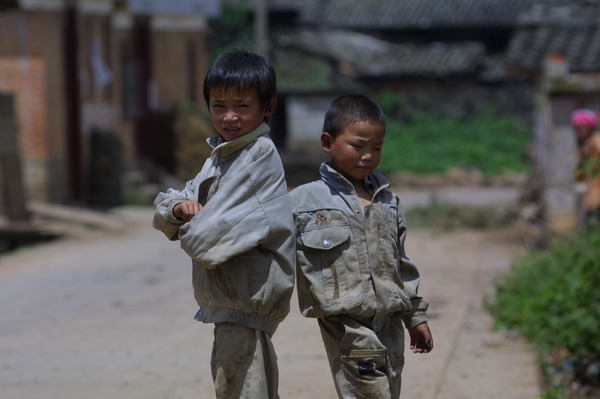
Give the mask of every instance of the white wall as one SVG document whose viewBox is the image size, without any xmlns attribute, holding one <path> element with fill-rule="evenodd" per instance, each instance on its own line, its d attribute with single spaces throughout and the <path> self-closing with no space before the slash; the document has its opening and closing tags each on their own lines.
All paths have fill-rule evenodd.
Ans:
<svg viewBox="0 0 600 399">
<path fill-rule="evenodd" d="M 322 130 L 324 115 L 329 104 L 335 96 L 309 95 L 301 96 L 290 96 L 287 100 L 288 132 L 286 147 L 289 151 L 304 151 L 320 153 L 320 137 Z"/>
</svg>

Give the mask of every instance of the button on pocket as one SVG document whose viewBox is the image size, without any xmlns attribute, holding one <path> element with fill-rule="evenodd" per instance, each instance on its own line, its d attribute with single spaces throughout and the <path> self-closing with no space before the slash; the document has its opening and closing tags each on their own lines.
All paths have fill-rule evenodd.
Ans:
<svg viewBox="0 0 600 399">
<path fill-rule="evenodd" d="M 349 229 L 344 227 L 333 227 L 329 228 L 323 228 L 302 232 L 301 235 L 302 244 L 308 248 L 329 250 L 334 248 L 348 240 L 350 235 Z"/>
</svg>

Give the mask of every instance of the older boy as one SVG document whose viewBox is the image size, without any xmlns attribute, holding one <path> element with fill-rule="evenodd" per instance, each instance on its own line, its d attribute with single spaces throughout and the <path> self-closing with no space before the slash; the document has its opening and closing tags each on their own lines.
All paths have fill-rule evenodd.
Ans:
<svg viewBox="0 0 600 399">
<path fill-rule="evenodd" d="M 373 170 L 379 165 L 385 132 L 385 118 L 379 106 L 371 99 L 362 95 L 350 94 L 337 97 L 326 112 L 321 142 L 322 148 L 331 158 L 320 167 L 321 179 L 298 187 L 290 193 L 297 230 L 297 282 L 300 307 L 304 316 L 317 317 L 339 398 L 398 398 L 400 394 L 401 374 L 404 363 L 404 340 L 403 323 L 408 328 L 411 348 L 417 354 L 431 351 L 433 343 L 426 316 L 427 302 L 417 295 L 420 278 L 417 269 L 403 248 L 407 230 L 399 199 L 390 189 L 385 177 Z"/>
<path fill-rule="evenodd" d="M 192 258 L 195 297 L 200 308 L 196 315 L 196 320 L 216 324 L 211 365 L 217 398 L 277 398 L 278 378 L 277 360 L 270 337 L 287 314 L 294 281 L 294 265 L 295 249 L 293 220 L 282 165 L 274 144 L 267 135 L 270 129 L 265 121 L 274 111 L 276 104 L 276 75 L 268 60 L 249 52 L 230 52 L 220 56 L 209 69 L 204 81 L 204 96 L 209 108 L 211 119 L 218 134 L 207 141 L 214 149 L 199 174 L 180 191 L 171 189 L 156 196 L 153 226 L 163 232 L 171 240 L 179 239 L 183 250 Z"/>
</svg>

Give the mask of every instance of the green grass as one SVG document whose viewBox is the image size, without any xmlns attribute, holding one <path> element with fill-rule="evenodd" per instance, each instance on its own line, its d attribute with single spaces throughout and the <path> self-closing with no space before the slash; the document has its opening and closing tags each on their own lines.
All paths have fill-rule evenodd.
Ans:
<svg viewBox="0 0 600 399">
<path fill-rule="evenodd" d="M 413 109 L 400 97 L 387 93 L 378 99 L 387 117 L 387 128 L 382 160 L 379 167 L 384 172 L 405 171 L 421 174 L 445 174 L 450 168 L 458 168 L 479 170 L 486 176 L 496 176 L 508 171 L 515 172 L 525 172 L 528 166 L 525 158 L 526 148 L 530 138 L 530 129 L 520 124 L 512 117 L 503 115 L 490 108 L 480 110 L 463 117 L 452 116 L 439 113 Z"/>
</svg>

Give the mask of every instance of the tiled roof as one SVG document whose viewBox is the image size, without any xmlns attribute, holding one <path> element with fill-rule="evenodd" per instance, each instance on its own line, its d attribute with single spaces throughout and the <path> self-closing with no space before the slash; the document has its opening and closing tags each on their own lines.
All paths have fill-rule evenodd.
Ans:
<svg viewBox="0 0 600 399">
<path fill-rule="evenodd" d="M 559 4 L 538 4 L 533 6 L 521 16 L 518 27 L 513 35 L 508 48 L 506 59 L 509 66 L 529 70 L 538 70 L 547 54 L 552 53 L 557 53 L 562 55 L 568 63 L 571 72 L 598 72 L 600 68 L 600 1 L 575 3 L 563 1 Z"/>
<path fill-rule="evenodd" d="M 538 0 L 524 10 L 518 18 L 519 25 L 547 25 L 584 26 L 597 25 L 600 17 L 600 0 Z"/>
<path fill-rule="evenodd" d="M 446 76 L 456 74 L 474 73 L 481 62 L 485 49 L 480 43 L 469 42 L 452 44 L 436 43 L 426 46 L 419 46 L 408 44 L 395 44 L 380 40 L 368 35 L 350 31 L 310 30 L 304 30 L 281 38 L 278 42 L 280 46 L 297 48 L 309 53 L 335 61 L 340 67 L 338 72 L 346 75 L 368 77 L 383 77 L 411 75 Z"/>
<path fill-rule="evenodd" d="M 527 27 L 518 30 L 513 37 L 506 58 L 509 66 L 535 70 L 539 69 L 546 55 L 550 53 L 561 54 L 568 63 L 571 72 L 598 72 L 600 68 L 600 26 L 592 28 L 575 28 L 563 27 L 544 26 L 540 27 Z"/>
<path fill-rule="evenodd" d="M 600 72 L 600 0 L 302 0 L 269 0 L 269 7 L 275 11 L 295 11 L 299 14 L 298 22 L 302 31 L 278 39 L 279 44 L 328 60 L 347 76 L 400 76 L 404 75 L 437 76 L 471 73 L 482 79 L 501 80 L 509 76 L 514 69 L 536 72 L 540 70 L 543 60 L 548 53 L 559 53 L 565 57 L 572 72 Z M 472 33 L 478 28 L 488 30 L 493 27 L 510 29 L 513 33 L 505 53 L 488 54 L 483 45 L 470 42 L 418 44 L 414 43 L 396 44 L 384 42 L 358 32 L 393 31 L 397 41 L 404 32 L 411 31 L 413 41 L 415 30 L 471 29 Z M 246 0 L 251 6 L 255 0 Z"/>
<path fill-rule="evenodd" d="M 298 12 L 300 22 L 304 24 L 326 26 L 331 28 L 382 29 L 421 29 L 459 27 L 509 27 L 514 25 L 519 14 L 535 2 L 541 0 L 268 0 L 270 10 L 280 11 L 285 10 Z M 249 7 L 254 7 L 255 0 L 244 0 Z"/>
<path fill-rule="evenodd" d="M 519 14 L 530 6 L 536 0 L 385 0 L 331 0 L 326 3 L 318 20 L 310 21 L 337 28 L 382 29 L 421 29 L 459 27 L 509 27 L 514 25 Z"/>
</svg>

